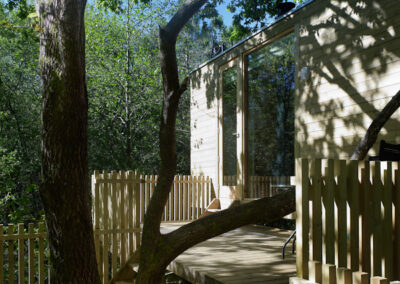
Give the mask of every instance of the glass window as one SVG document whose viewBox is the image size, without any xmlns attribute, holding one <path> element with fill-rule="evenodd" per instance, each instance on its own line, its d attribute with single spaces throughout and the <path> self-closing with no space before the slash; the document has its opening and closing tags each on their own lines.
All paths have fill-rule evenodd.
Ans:
<svg viewBox="0 0 400 284">
<path fill-rule="evenodd" d="M 236 185 L 237 165 L 237 159 L 236 154 L 237 150 L 237 117 L 236 113 L 237 99 L 237 75 L 236 66 L 226 69 L 222 74 L 222 116 L 223 153 L 223 185 Z"/>
<path fill-rule="evenodd" d="M 288 177 L 294 175 L 294 63 L 294 35 L 290 34 L 281 38 L 266 46 L 248 55 L 247 73 L 246 120 L 246 181 L 246 197 L 253 197 L 268 196 L 271 183 L 286 183 Z"/>
</svg>

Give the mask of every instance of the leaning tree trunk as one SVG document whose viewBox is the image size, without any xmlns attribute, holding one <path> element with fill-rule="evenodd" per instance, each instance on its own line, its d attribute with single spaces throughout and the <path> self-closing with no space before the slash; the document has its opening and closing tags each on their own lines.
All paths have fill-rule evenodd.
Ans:
<svg viewBox="0 0 400 284">
<path fill-rule="evenodd" d="M 398 91 L 395 96 L 391 99 L 383 109 L 374 119 L 370 125 L 364 137 L 357 146 L 355 150 L 352 154 L 350 158 L 352 160 L 364 160 L 369 150 L 375 143 L 379 133 L 382 128 L 392 115 L 400 106 L 400 91 Z"/>
<path fill-rule="evenodd" d="M 39 0 L 38 5 L 41 31 L 40 40 L 40 59 L 43 94 L 43 100 L 42 165 L 42 183 L 40 187 L 40 193 L 45 211 L 49 240 L 52 279 L 52 283 L 100 283 L 96 262 L 89 199 L 88 175 L 87 136 L 87 121 L 88 103 L 85 79 L 85 47 L 84 18 L 85 0 Z"/>
<path fill-rule="evenodd" d="M 140 254 L 139 270 L 137 277 L 137 283 L 160 283 L 167 265 L 180 254 L 193 245 L 228 231 L 247 224 L 268 220 L 274 220 L 294 211 L 295 207 L 294 190 L 290 191 L 283 195 L 272 199 L 266 198 L 211 215 L 191 223 L 169 234 L 163 235 L 160 232 L 161 219 L 168 197 L 176 170 L 176 151 L 175 128 L 176 116 L 180 97 L 187 87 L 188 77 L 181 84 L 179 81 L 175 45 L 178 34 L 189 19 L 205 4 L 208 0 L 186 0 L 178 11 L 165 27 L 160 27 L 159 36 L 161 67 L 163 79 L 163 88 L 164 96 L 159 137 L 160 141 L 160 149 L 161 163 L 158 183 L 145 215 Z M 133 275 L 132 271 L 126 274 Z"/>
</svg>

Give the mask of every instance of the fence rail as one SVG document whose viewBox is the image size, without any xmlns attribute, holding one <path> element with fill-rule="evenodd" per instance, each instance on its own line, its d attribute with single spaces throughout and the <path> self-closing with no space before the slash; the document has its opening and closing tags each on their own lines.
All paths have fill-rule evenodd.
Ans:
<svg viewBox="0 0 400 284">
<path fill-rule="evenodd" d="M 399 164 L 395 162 L 369 162 L 337 160 L 317 160 L 298 159 L 296 163 L 296 202 L 297 218 L 296 222 L 297 234 L 297 279 L 307 279 L 317 283 L 335 283 L 330 281 L 336 279 L 338 283 L 347 283 L 352 279 L 357 283 L 368 283 L 368 281 L 392 281 L 400 278 L 400 185 Z"/>
</svg>

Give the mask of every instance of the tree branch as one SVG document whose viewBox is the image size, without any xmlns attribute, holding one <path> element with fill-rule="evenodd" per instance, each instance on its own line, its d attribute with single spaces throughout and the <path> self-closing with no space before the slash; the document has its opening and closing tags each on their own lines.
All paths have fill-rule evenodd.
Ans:
<svg viewBox="0 0 400 284">
<path fill-rule="evenodd" d="M 186 0 L 181 6 L 179 9 L 166 26 L 165 29 L 168 33 L 176 39 L 179 33 L 188 21 L 208 0 Z"/>
<path fill-rule="evenodd" d="M 400 89 L 392 98 L 387 104 L 384 108 L 375 118 L 370 125 L 364 137 L 357 146 L 355 150 L 351 155 L 350 160 L 364 160 L 369 150 L 375 143 L 379 133 L 382 128 L 392 115 L 400 106 Z"/>
<path fill-rule="evenodd" d="M 295 211 L 296 206 L 295 201 L 295 189 L 289 189 L 287 191 L 272 197 L 263 198 L 218 212 L 199 219 L 183 226 L 172 232 L 162 236 L 165 241 L 168 245 L 168 250 L 175 252 L 171 257 L 170 261 L 189 248 L 201 242 L 245 225 L 257 223 L 274 221 L 287 215 Z"/>
</svg>

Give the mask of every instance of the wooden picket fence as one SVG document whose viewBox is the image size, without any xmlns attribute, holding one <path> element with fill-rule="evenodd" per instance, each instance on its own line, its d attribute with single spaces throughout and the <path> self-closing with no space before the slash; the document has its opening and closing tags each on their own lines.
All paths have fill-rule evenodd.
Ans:
<svg viewBox="0 0 400 284">
<path fill-rule="evenodd" d="M 0 284 L 7 283 L 13 283 L 18 282 L 19 284 L 26 283 L 50 283 L 50 278 L 48 256 L 48 250 L 46 244 L 47 233 L 44 228 L 44 223 L 40 223 L 37 231 L 34 230 L 34 224 L 29 224 L 27 232 L 24 228 L 24 224 L 17 224 L 17 231 L 15 231 L 15 226 L 11 224 L 7 226 L 6 232 L 4 232 L 5 227 L 0 224 Z"/>
<path fill-rule="evenodd" d="M 157 182 L 157 176 L 145 176 L 132 172 L 95 172 L 92 178 L 93 206 L 92 210 L 93 214 L 96 254 L 99 269 L 102 279 L 102 283 L 107 283 L 120 266 L 124 264 L 130 255 L 140 245 L 140 225 L 143 221 L 144 215 Z M 29 224 L 26 231 L 23 224 L 4 226 L 0 224 L 0 284 L 7 283 L 41 283 L 39 284 L 50 283 L 49 252 L 47 245 L 47 235 L 44 224 L 40 223 L 38 229 L 34 229 L 34 224 Z M 196 219 L 201 215 L 214 196 L 211 186 L 211 181 L 208 177 L 176 176 L 173 185 L 168 202 L 165 208 L 163 220 L 168 222 L 173 221 L 188 221 Z"/>
<path fill-rule="evenodd" d="M 141 175 L 137 172 L 127 171 L 101 172 L 96 171 L 92 177 L 93 213 L 96 252 L 99 268 L 103 283 L 107 283 L 111 277 L 126 261 L 128 257 L 140 244 L 140 226 L 143 222 L 145 213 L 156 186 L 158 177 L 154 175 Z M 174 180 L 167 204 L 164 209 L 163 221 L 167 222 L 176 221 L 188 221 L 197 219 L 204 211 L 214 196 L 211 185 L 211 181 L 208 177 L 176 176 Z"/>
<path fill-rule="evenodd" d="M 297 253 L 297 278 L 290 279 L 292 283 L 354 283 L 385 283 L 400 279 L 400 183 L 399 164 L 395 162 L 375 162 L 335 160 L 317 160 L 297 159 L 296 164 L 296 205 L 297 217 L 296 221 L 297 235 L 296 249 Z"/>
</svg>

